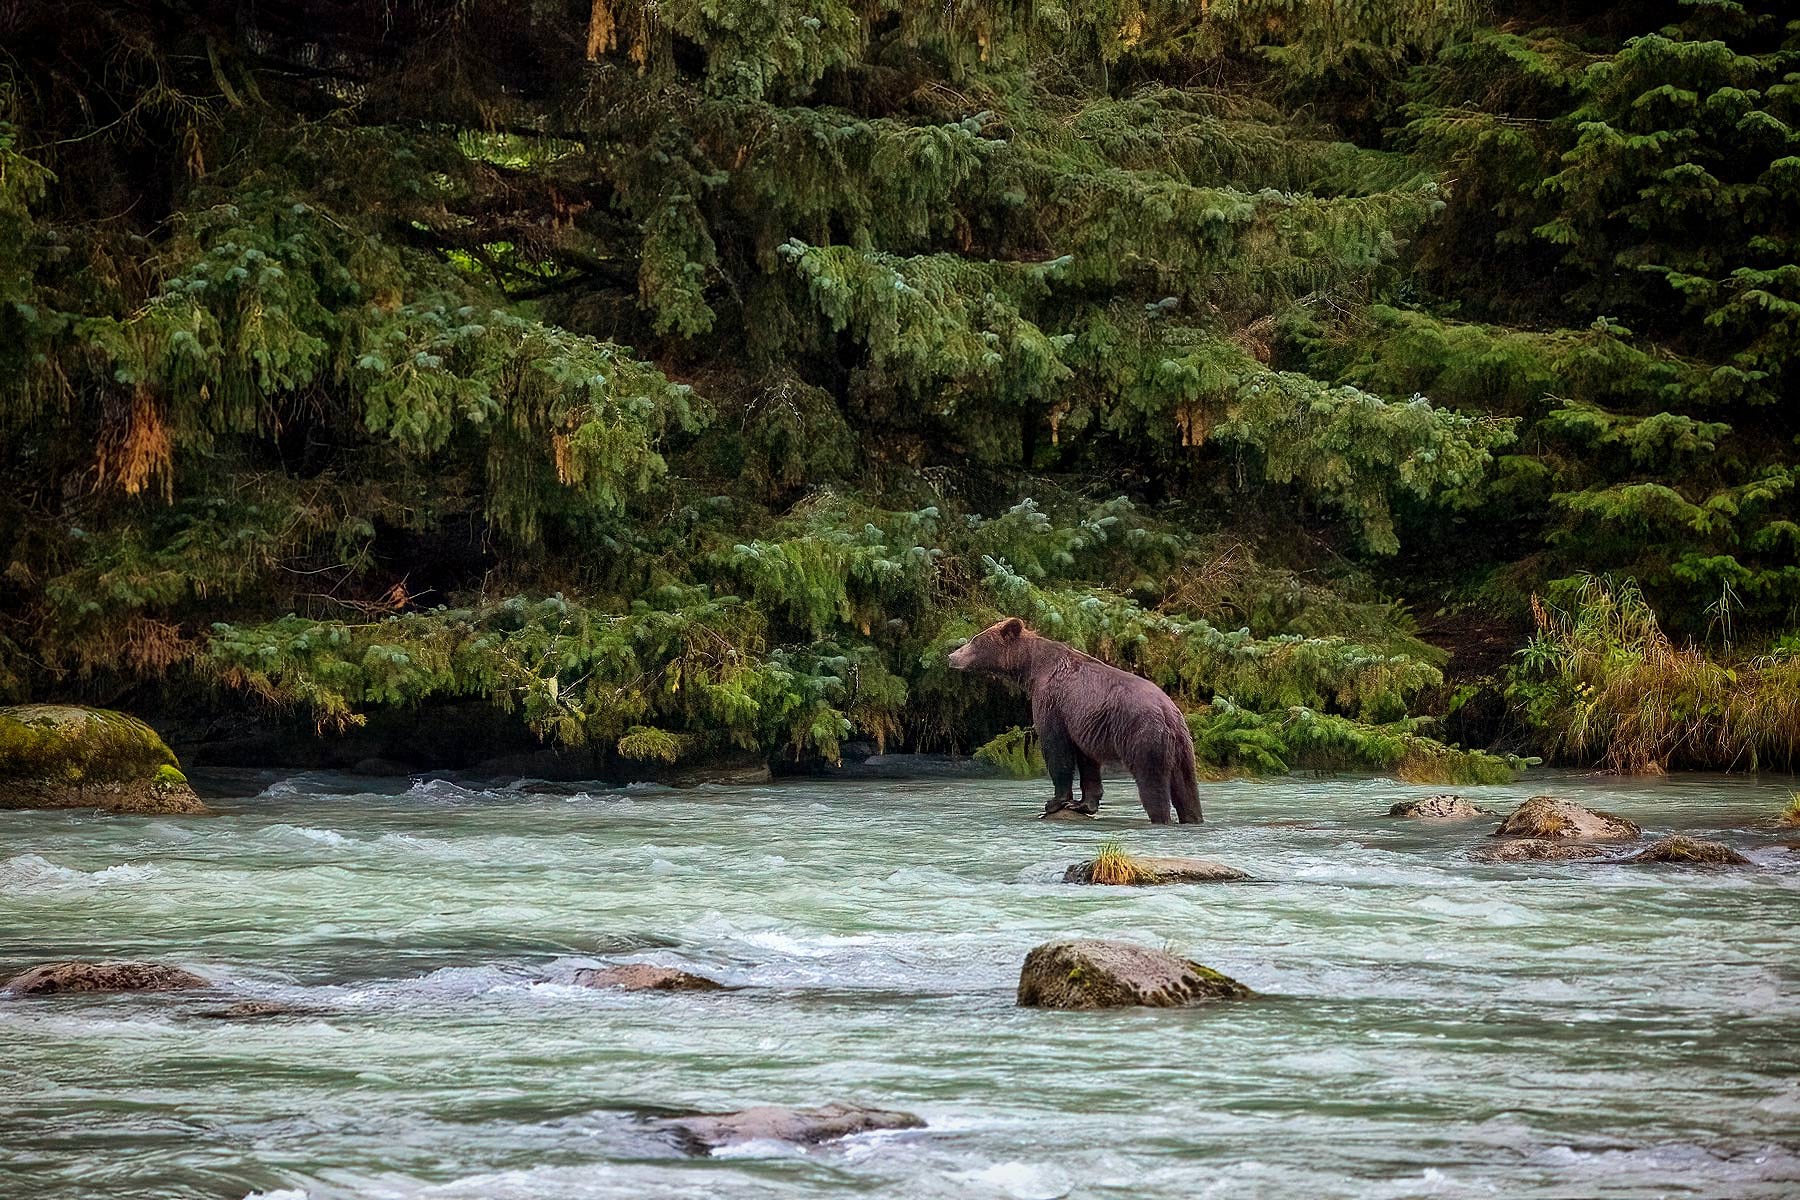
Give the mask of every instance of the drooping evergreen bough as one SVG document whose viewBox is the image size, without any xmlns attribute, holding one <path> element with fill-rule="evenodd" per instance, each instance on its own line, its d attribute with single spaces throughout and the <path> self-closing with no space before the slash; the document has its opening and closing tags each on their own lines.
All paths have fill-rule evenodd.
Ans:
<svg viewBox="0 0 1800 1200">
<path fill-rule="evenodd" d="M 1148 674 L 1189 707 L 1202 760 L 1216 769 L 1373 768 L 1425 778 L 1496 778 L 1508 762 L 1433 742 L 1422 719 L 1501 679 L 1456 637 L 1477 624 L 1524 643 L 1534 589 L 1564 599 L 1586 569 L 1634 576 L 1669 628 L 1717 659 L 1795 649 L 1794 346 L 1800 335 L 1796 30 L 1773 3 L 1547 6 L 1496 26 L 1469 0 L 985 3 L 589 0 L 149 5 L 84 2 L 0 14 L 0 589 L 0 693 L 219 708 L 244 695 L 339 731 L 373 710 L 484 696 L 544 738 L 605 747 L 622 764 L 668 762 L 727 749 L 833 758 L 847 739 L 921 747 L 979 744 L 1019 719 L 1005 698 L 948 678 L 945 647 L 1003 613 Z M 1585 755 L 1538 692 L 1523 707 L 1552 748 Z M 1431 646 L 1395 597 L 1437 613 Z M 1013 734 L 993 754 L 1027 765 L 1030 748 Z"/>
</svg>

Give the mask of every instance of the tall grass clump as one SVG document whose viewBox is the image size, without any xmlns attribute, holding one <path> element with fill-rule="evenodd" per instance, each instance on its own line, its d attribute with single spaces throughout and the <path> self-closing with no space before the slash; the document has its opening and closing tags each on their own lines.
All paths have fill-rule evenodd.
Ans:
<svg viewBox="0 0 1800 1200">
<path fill-rule="evenodd" d="M 1661 773 L 1671 767 L 1749 769 L 1790 766 L 1800 757 L 1800 655 L 1782 652 L 1735 660 L 1713 658 L 1693 642 L 1676 643 L 1662 631 L 1655 613 L 1634 581 L 1584 577 L 1565 607 L 1533 599 L 1537 633 L 1520 653 L 1509 691 L 1557 757 L 1596 764 L 1620 773 Z"/>
<path fill-rule="evenodd" d="M 1788 805 L 1777 815 L 1776 822 L 1781 827 L 1800 827 L 1800 790 L 1792 793 Z"/>
<path fill-rule="evenodd" d="M 1090 882 L 1099 885 L 1131 885 L 1153 881 L 1157 874 L 1127 852 L 1117 838 L 1110 838 L 1102 843 L 1090 867 Z"/>
</svg>

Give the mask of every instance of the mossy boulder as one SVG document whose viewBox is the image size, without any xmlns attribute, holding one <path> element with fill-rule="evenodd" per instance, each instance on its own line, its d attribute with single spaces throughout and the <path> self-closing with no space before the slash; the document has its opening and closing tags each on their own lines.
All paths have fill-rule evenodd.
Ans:
<svg viewBox="0 0 1800 1200">
<path fill-rule="evenodd" d="M 1017 993 L 1018 1006 L 1081 1010 L 1134 1006 L 1179 1007 L 1221 999 L 1247 998 L 1253 994 L 1249 988 L 1212 969 L 1165 952 L 1133 943 L 1092 939 L 1066 939 L 1043 944 L 1030 951 L 1022 967 Z"/>
<path fill-rule="evenodd" d="M 1641 836 L 1642 830 L 1636 823 L 1615 814 L 1590 809 L 1568 800 L 1547 796 L 1537 796 L 1529 799 L 1502 822 L 1492 836 L 1537 839 L 1571 839 L 1603 841 L 1631 840 Z"/>
<path fill-rule="evenodd" d="M 207 811 L 179 768 L 176 758 L 156 732 L 138 719 L 111 710 L 55 705 L 0 706 L 0 809 L 94 807 L 116 812 L 151 814 L 195 814 Z"/>
<path fill-rule="evenodd" d="M 1400 802 L 1391 806 L 1388 816 L 1398 818 L 1436 820 L 1465 820 L 1494 815 L 1490 810 L 1482 808 L 1463 797 L 1452 794 L 1439 794 Z"/>
<path fill-rule="evenodd" d="M 17 974 L 0 986 L 0 990 L 16 996 L 28 996 L 74 993 L 150 992 L 209 988 L 213 986 L 205 978 L 180 968 L 160 964 L 131 961 L 64 961 L 38 965 Z"/>
<path fill-rule="evenodd" d="M 1675 835 L 1658 840 L 1623 861 L 1634 863 L 1664 863 L 1682 865 L 1751 865 L 1751 860 L 1731 847 L 1721 842 Z"/>
<path fill-rule="evenodd" d="M 1237 881 L 1249 878 L 1246 873 L 1230 866 L 1204 859 L 1174 856 L 1133 856 L 1126 857 L 1128 868 L 1125 878 L 1103 876 L 1096 880 L 1096 860 L 1072 864 L 1065 872 L 1062 882 L 1093 885 L 1122 884 L 1130 886 L 1150 886 L 1192 883 Z"/>
</svg>

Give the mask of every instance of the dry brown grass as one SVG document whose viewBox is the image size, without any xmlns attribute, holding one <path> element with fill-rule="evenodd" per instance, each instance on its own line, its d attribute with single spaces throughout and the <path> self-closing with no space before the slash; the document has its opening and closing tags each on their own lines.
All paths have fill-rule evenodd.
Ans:
<svg viewBox="0 0 1800 1200">
<path fill-rule="evenodd" d="M 1660 628 L 1655 615 L 1635 586 L 1590 578 L 1566 612 L 1533 601 L 1540 633 L 1526 653 L 1526 674 L 1538 673 L 1545 682 L 1528 684 L 1534 717 L 1554 730 L 1558 750 L 1622 773 L 1658 774 L 1672 765 L 1745 770 L 1793 763 L 1800 758 L 1800 656 L 1774 655 L 1730 662 L 1714 659 L 1694 643 L 1675 644 Z"/>
</svg>

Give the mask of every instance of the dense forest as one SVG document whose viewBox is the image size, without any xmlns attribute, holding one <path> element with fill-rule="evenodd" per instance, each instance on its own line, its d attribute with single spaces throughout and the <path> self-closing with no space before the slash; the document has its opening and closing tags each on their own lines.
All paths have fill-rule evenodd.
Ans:
<svg viewBox="0 0 1800 1200">
<path fill-rule="evenodd" d="M 946 650 L 1003 614 L 1150 676 L 1180 700 L 1210 770 L 1376 769 L 1420 780 L 1506 778 L 1524 755 L 1626 768 L 1793 766 L 1800 743 L 1800 23 L 1779 0 L 1476 3 L 1472 0 L 303 0 L 297 4 L 77 0 L 0 9 L 0 700 L 62 698 L 304 729 L 326 742 L 474 702 L 529 738 L 591 750 L 618 775 L 733 753 L 830 762 L 847 746 L 972 750 L 1029 769 L 1019 700 L 948 671 Z"/>
</svg>

